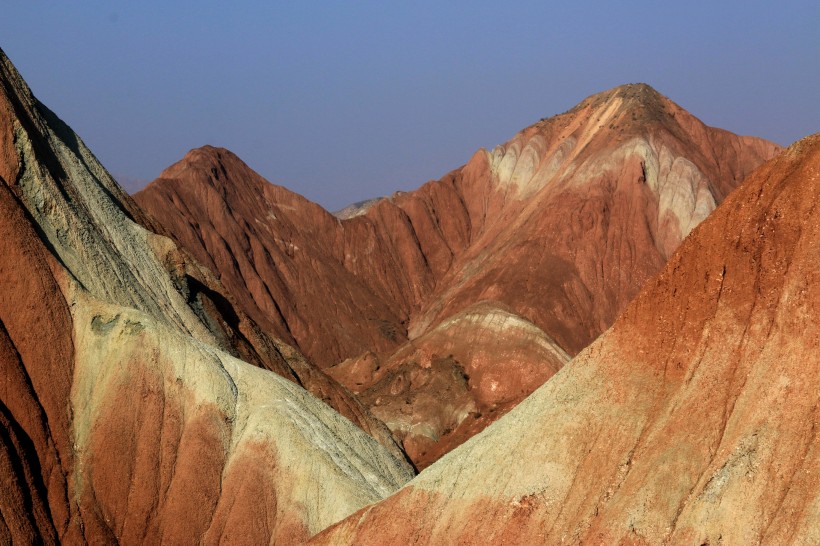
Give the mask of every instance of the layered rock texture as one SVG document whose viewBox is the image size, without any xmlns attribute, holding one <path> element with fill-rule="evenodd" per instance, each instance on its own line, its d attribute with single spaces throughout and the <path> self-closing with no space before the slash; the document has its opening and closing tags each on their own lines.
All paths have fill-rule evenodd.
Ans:
<svg viewBox="0 0 820 546">
<path fill-rule="evenodd" d="M 438 461 L 395 495 L 354 515 L 315 539 L 314 544 L 820 544 L 820 324 L 817 319 L 820 303 L 820 134 L 800 141 L 758 169 L 692 234 L 607 332 L 509 414 Z"/>
<path fill-rule="evenodd" d="M 752 169 L 778 152 L 780 147 L 760 139 L 739 136 L 707 126 L 646 85 L 627 85 L 590 97 L 566 113 L 539 122 L 492 151 L 480 150 L 465 166 L 415 191 L 353 205 L 335 216 L 284 188 L 268 183 L 227 150 L 209 147 L 194 150 L 135 197 L 199 261 L 215 271 L 243 310 L 266 331 L 292 344 L 360 397 L 360 401 L 389 425 L 417 466 L 423 467 L 517 404 L 610 325 L 647 279 L 658 272 L 681 241 Z"/>
<path fill-rule="evenodd" d="M 69 128 L 36 99 L 0 50 L 0 278 L 0 543 L 136 543 L 299 542 L 361 507 L 384 497 L 413 476 L 384 427 L 367 413 L 349 393 L 281 341 L 271 337 L 231 302 L 218 281 L 144 216 Z M 379 436 L 393 452 L 295 383 L 304 383 Z"/>
</svg>

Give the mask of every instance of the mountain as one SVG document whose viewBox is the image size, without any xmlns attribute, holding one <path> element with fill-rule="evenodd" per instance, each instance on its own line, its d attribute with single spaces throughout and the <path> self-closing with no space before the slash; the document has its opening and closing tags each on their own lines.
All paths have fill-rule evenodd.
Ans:
<svg viewBox="0 0 820 546">
<path fill-rule="evenodd" d="M 489 152 L 481 151 L 455 176 L 460 176 L 461 195 L 471 218 L 471 244 L 448 271 L 408 328 L 412 337 L 477 300 L 492 299 L 501 301 L 548 333 L 573 356 L 607 328 L 650 276 L 658 272 L 682 239 L 755 167 L 778 152 L 780 147 L 760 139 L 743 137 L 708 127 L 647 85 L 625 85 L 590 97 L 566 113 L 542 121 L 521 131 L 509 142 Z"/>
<path fill-rule="evenodd" d="M 435 463 L 392 497 L 360 511 L 315 539 L 312 544 L 534 544 L 539 543 L 664 544 L 815 544 L 820 542 L 820 440 L 820 323 L 816 320 L 820 302 L 820 142 L 819 133 L 797 143 L 756 170 L 716 211 L 690 234 L 660 274 L 651 280 L 608 331 L 513 411 Z"/>
<path fill-rule="evenodd" d="M 400 209 L 384 199 L 370 208 L 367 215 L 344 222 L 315 204 L 282 187 L 269 184 L 228 150 L 208 146 L 189 152 L 186 157 L 163 172 L 160 177 L 134 196 L 138 203 L 160 221 L 186 249 L 216 273 L 241 306 L 265 329 L 297 345 L 308 358 L 325 368 L 369 350 L 386 351 L 405 341 L 409 311 L 433 285 L 432 257 L 424 253 L 410 218 Z M 445 230 L 447 240 L 465 238 L 465 219 Z M 457 196 L 452 194 L 435 208 L 458 210 Z M 443 264 L 433 268 L 443 271 Z"/>
<path fill-rule="evenodd" d="M 386 429 L 337 383 L 312 366 L 294 349 L 267 334 L 235 304 L 215 277 L 167 237 L 167 232 L 143 213 L 97 161 L 76 134 L 35 98 L 4 53 L 0 55 L 0 300 L 0 543 L 187 543 L 203 541 L 299 542 L 363 506 L 383 498 L 414 475 Z M 385 441 L 387 448 L 295 383 L 311 387 Z"/>
<path fill-rule="evenodd" d="M 193 255 L 216 273 L 240 307 L 266 331 L 298 347 L 308 358 L 358 395 L 361 402 L 388 424 L 416 465 L 420 468 L 502 415 L 610 326 L 647 279 L 658 272 L 684 237 L 755 167 L 781 150 L 770 142 L 708 127 L 647 85 L 625 85 L 588 98 L 568 112 L 533 124 L 493 151 L 479 150 L 466 165 L 411 192 L 400 192 L 347 209 L 339 218 L 283 187 L 268 183 L 229 151 L 208 146 L 191 151 L 134 198 Z M 556 349 L 544 360 L 541 342 L 523 345 L 513 362 L 503 349 L 519 343 L 521 329 L 486 328 L 503 315 Z M 480 339 L 484 352 L 435 349 L 429 340 L 466 313 L 473 327 L 453 329 L 454 344 L 466 349 Z M 505 399 L 486 402 L 490 383 Z M 368 378 L 360 375 L 369 365 L 380 372 Z M 412 357 L 421 344 L 428 357 Z"/>
</svg>

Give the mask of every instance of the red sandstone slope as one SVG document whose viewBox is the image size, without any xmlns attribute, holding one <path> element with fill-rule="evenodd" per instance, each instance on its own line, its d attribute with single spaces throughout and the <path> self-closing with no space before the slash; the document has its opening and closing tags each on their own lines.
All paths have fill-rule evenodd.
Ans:
<svg viewBox="0 0 820 546">
<path fill-rule="evenodd" d="M 224 285 L 259 324 L 288 341 L 295 341 L 305 354 L 324 368 L 369 350 L 389 350 L 406 340 L 406 325 L 410 313 L 448 267 L 454 252 L 448 245 L 462 249 L 468 236 L 467 219 L 453 189 L 443 185 L 411 199 L 417 213 L 408 213 L 385 200 L 370 208 L 368 215 L 343 222 L 315 204 L 279 186 L 269 184 L 229 151 L 208 146 L 192 151 L 134 198 L 155 217 L 198 259 L 218 273 Z M 436 228 L 419 233 L 417 215 Z M 447 220 L 431 219 L 438 211 L 446 211 Z"/>
<path fill-rule="evenodd" d="M 268 336 L 231 303 L 216 280 L 168 238 L 143 228 L 152 224 L 96 160 L 77 135 L 37 100 L 0 50 L 0 521 L 0 543 L 184 543 L 244 539 L 254 542 L 301 541 L 358 508 L 385 496 L 413 475 L 408 465 L 292 381 L 307 383 L 355 417 L 358 410 L 363 427 L 376 422 L 337 384 L 301 360 L 299 355 Z M 261 367 L 291 377 L 289 382 Z"/>
<path fill-rule="evenodd" d="M 462 253 L 410 323 L 410 338 L 478 300 L 498 299 L 552 336 L 568 353 L 575 354 L 607 328 L 650 276 L 658 272 L 683 237 L 755 167 L 780 149 L 774 144 L 708 127 L 675 104 L 646 85 L 627 85 L 590 97 L 566 113 L 534 124 L 491 152 L 480 152 L 462 169 L 458 187 L 472 219 L 472 238 L 468 249 Z"/>
<path fill-rule="evenodd" d="M 496 424 L 437 462 L 394 496 L 356 514 L 314 540 L 315 544 L 533 544 L 537 543 L 722 544 L 814 544 L 820 542 L 820 358 L 820 275 L 820 134 L 802 140 L 754 172 L 685 242 L 660 274 L 647 285 L 610 330 L 579 355 L 555 377 Z"/>
<path fill-rule="evenodd" d="M 269 184 L 228 151 L 210 147 L 194 150 L 135 197 L 197 258 L 214 269 L 245 311 L 264 328 L 298 345 L 310 357 L 350 389 L 391 427 L 417 465 L 424 466 L 497 418 L 559 369 L 562 359 L 544 359 L 538 349 L 510 360 L 501 348 L 519 343 L 517 330 L 493 330 L 478 325 L 492 322 L 492 311 L 472 329 L 459 328 L 446 334 L 460 337 L 452 345 L 468 349 L 474 343 L 500 348 L 495 355 L 432 347 L 430 334 L 441 325 L 473 309 L 503 309 L 514 321 L 535 325 L 538 337 L 574 355 L 608 327 L 649 276 L 656 274 L 679 243 L 750 170 L 779 150 L 775 144 L 710 128 L 646 85 L 627 85 L 590 97 L 568 112 L 533 125 L 492 151 L 479 150 L 467 165 L 414 191 L 367 203 L 342 220 L 281 187 Z M 477 374 L 458 372 L 489 368 L 500 393 L 518 393 L 492 408 L 484 404 L 486 391 Z M 364 380 L 355 374 L 369 366 L 379 366 L 379 375 Z M 412 356 L 422 344 L 440 365 Z"/>
<path fill-rule="evenodd" d="M 54 259 L 44 249 L 36 232 L 9 188 L 3 183 L 0 187 L 0 274 L 3 285 L 0 294 L 0 368 L 3 378 L 0 384 L 0 481 L 0 540 L 31 544 L 39 542 L 55 543 L 58 536 L 71 540 L 75 536 L 65 532 L 72 517 L 71 505 L 65 501 L 68 489 L 67 479 L 74 459 L 65 404 L 71 387 L 73 346 L 69 311 L 53 275 Z M 15 164 L 4 161 L 2 179 L 17 170 Z M 6 152 L 11 141 L 4 138 L 2 149 Z M 5 118 L 7 104 L 0 103 Z M 11 136 L 8 131 L 3 131 L 3 137 Z"/>
</svg>

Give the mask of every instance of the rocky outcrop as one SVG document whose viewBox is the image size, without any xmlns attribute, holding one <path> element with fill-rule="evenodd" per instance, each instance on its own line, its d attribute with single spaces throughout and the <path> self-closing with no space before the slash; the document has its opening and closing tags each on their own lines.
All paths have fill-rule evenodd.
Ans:
<svg viewBox="0 0 820 546">
<path fill-rule="evenodd" d="M 508 411 L 551 377 L 569 360 L 569 356 L 548 336 L 533 324 L 496 305 L 484 302 L 457 314 L 415 340 L 408 342 L 385 359 L 372 352 L 355 359 L 350 359 L 328 370 L 329 374 L 343 384 L 392 429 L 417 468 L 422 469 L 487 426 Z"/>
<path fill-rule="evenodd" d="M 35 98 L 4 54 L 0 56 L 0 287 L 0 541 L 19 543 L 183 543 L 231 540 L 299 542 L 355 510 L 388 494 L 412 476 L 412 468 L 338 413 L 294 384 L 321 372 L 307 368 L 301 355 L 269 336 L 232 303 L 215 278 L 182 251 L 124 193 L 73 132 Z M 316 389 L 328 388 L 328 400 L 353 404 L 348 413 L 361 412 L 361 424 L 377 423 L 337 384 L 322 373 Z M 292 378 L 290 382 L 262 367 Z"/>
<path fill-rule="evenodd" d="M 760 168 L 686 239 L 660 274 L 650 281 L 614 325 L 546 384 L 499 421 L 435 463 L 395 495 L 356 514 L 317 537 L 313 544 L 533 544 L 537 543 L 726 544 L 812 544 L 820 541 L 817 519 L 820 495 L 820 360 L 820 326 L 815 318 L 820 304 L 820 281 L 816 266 L 820 258 L 820 134 L 802 140 Z"/>
<path fill-rule="evenodd" d="M 434 332 L 480 304 L 499 306 L 522 323 L 531 324 L 569 356 L 578 353 L 610 325 L 647 279 L 658 272 L 680 242 L 755 167 L 779 151 L 775 144 L 708 127 L 647 85 L 626 85 L 588 98 L 569 112 L 536 123 L 493 151 L 479 150 L 467 165 L 417 189 L 349 207 L 338 218 L 284 188 L 267 183 L 229 151 L 207 146 L 191 152 L 135 197 L 193 255 L 215 271 L 239 304 L 264 330 L 292 343 L 339 381 L 360 394 L 359 399 L 389 425 L 421 467 L 507 411 L 553 373 L 557 361 L 550 359 L 536 369 L 508 361 L 503 348 L 516 340 L 476 320 L 474 332 L 458 329 L 459 343 L 465 346 L 478 338 L 494 359 L 498 392 L 517 393 L 491 411 L 475 405 L 475 375 L 466 381 L 458 369 L 485 369 L 470 352 L 448 362 L 448 350 L 431 348 L 444 337 Z M 410 347 L 423 346 L 440 358 L 421 375 L 404 355 Z M 368 378 L 364 389 L 357 373 L 378 364 L 386 384 Z M 417 379 L 410 394 L 397 384 L 409 374 Z"/>
</svg>

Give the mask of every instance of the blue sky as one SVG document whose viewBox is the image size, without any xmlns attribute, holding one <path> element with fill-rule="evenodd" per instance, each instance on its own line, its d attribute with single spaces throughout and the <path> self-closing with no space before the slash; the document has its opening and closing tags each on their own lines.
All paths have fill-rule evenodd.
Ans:
<svg viewBox="0 0 820 546">
<path fill-rule="evenodd" d="M 296 1 L 290 2 L 153 2 L 8 0 L 1 9 L 0 44 L 26 79 L 37 96 L 75 129 L 112 173 L 128 179 L 149 181 L 192 148 L 207 144 L 228 147 L 272 182 L 284 185 L 333 210 L 362 199 L 416 187 L 465 163 L 477 148 L 495 146 L 538 119 L 565 111 L 589 95 L 628 82 L 647 82 L 707 123 L 743 134 L 757 135 L 785 144 L 820 130 L 820 2 L 760 2 L 660 2 L 485 2 Z"/>
</svg>

